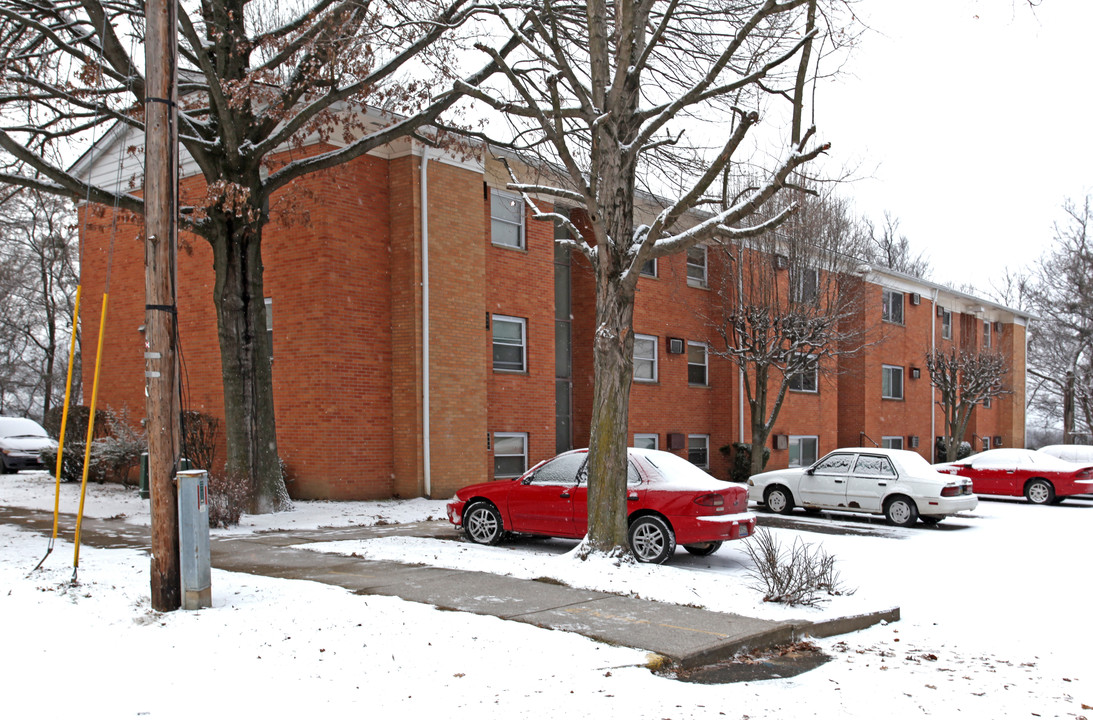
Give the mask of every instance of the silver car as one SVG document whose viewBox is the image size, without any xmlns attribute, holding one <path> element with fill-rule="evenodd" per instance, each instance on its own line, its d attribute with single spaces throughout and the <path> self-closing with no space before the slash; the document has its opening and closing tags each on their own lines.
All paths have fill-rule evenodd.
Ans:
<svg viewBox="0 0 1093 720">
<path fill-rule="evenodd" d="M 44 469 L 41 457 L 42 450 L 57 448 L 57 444 L 37 422 L 26 418 L 0 417 L 0 473 L 15 472 L 24 469 Z"/>
</svg>

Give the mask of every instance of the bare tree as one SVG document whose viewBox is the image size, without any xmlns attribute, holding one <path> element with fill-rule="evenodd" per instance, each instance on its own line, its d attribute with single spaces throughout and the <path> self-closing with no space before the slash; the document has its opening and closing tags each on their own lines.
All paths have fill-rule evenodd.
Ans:
<svg viewBox="0 0 1093 720">
<path fill-rule="evenodd" d="M 974 409 L 984 402 L 1007 393 L 1003 380 L 1009 364 L 1001 353 L 967 350 L 962 351 L 952 348 L 947 351 L 935 348 L 926 354 L 926 364 L 933 386 L 938 389 L 939 398 L 937 402 L 943 411 L 945 434 L 942 441 L 945 452 L 945 461 L 955 461 Z"/>
<path fill-rule="evenodd" d="M 878 230 L 870 220 L 864 221 L 869 242 L 866 249 L 866 256 L 869 261 L 899 272 L 921 278 L 927 278 L 931 271 L 930 260 L 923 250 L 915 254 L 908 237 L 899 232 L 899 220 L 888 211 L 884 211 L 884 223 Z"/>
<path fill-rule="evenodd" d="M 870 342 L 871 333 L 858 321 L 862 301 L 859 271 L 862 248 L 845 201 L 832 197 L 821 199 L 807 196 L 798 200 L 798 211 L 778 230 L 750 240 L 734 239 L 723 246 L 726 270 L 718 295 L 719 317 L 707 320 L 719 340 L 710 353 L 731 359 L 739 367 L 750 414 L 751 474 L 762 472 L 764 447 L 790 389 L 818 390 L 820 379 L 836 374 L 839 357 L 857 354 Z"/>
<path fill-rule="evenodd" d="M 1035 268 L 1028 292 L 1029 305 L 1038 318 L 1030 331 L 1029 344 L 1029 374 L 1036 378 L 1029 394 L 1029 403 L 1045 417 L 1062 419 L 1064 443 L 1072 443 L 1077 436 L 1091 437 L 1093 430 L 1093 239 L 1090 235 L 1093 225 L 1090 197 L 1086 197 L 1081 204 L 1068 200 L 1064 205 L 1065 220 L 1055 224 L 1053 245 L 1042 255 Z"/>
<path fill-rule="evenodd" d="M 472 0 L 411 0 L 402 4 L 352 0 L 313 0 L 287 4 L 268 0 L 210 0 L 182 5 L 179 11 L 179 134 L 181 144 L 204 180 L 204 196 L 182 211 L 181 228 L 206 239 L 213 250 L 215 276 L 214 295 L 221 351 L 228 472 L 249 478 L 256 495 L 255 511 L 276 510 L 288 501 L 278 459 L 264 302 L 261 247 L 262 230 L 271 217 L 282 220 L 294 214 L 293 180 L 333 168 L 401 137 L 416 137 L 459 99 L 459 92 L 431 98 L 436 83 L 450 83 L 460 66 L 457 39 L 473 31 L 465 24 L 485 8 Z M 10 158 L 0 173 L 0 182 L 91 201 L 120 210 L 143 213 L 142 199 L 127 188 L 143 186 L 142 176 L 127 178 L 119 185 L 89 185 L 63 168 L 60 159 L 92 138 L 100 138 L 107 123 L 123 138 L 121 146 L 141 144 L 146 97 L 142 68 L 143 6 L 138 0 L 64 2 L 60 0 L 0 0 L 0 148 Z M 465 87 L 476 87 L 495 70 L 491 65 L 465 79 Z M 496 54 L 503 58 L 514 41 Z"/>
<path fill-rule="evenodd" d="M 58 400 L 55 388 L 63 388 L 67 363 L 68 338 L 75 327 L 74 302 L 78 279 L 75 216 L 69 203 L 63 199 L 33 191 L 26 190 L 9 194 L 0 205 L 0 306 L 0 341 L 5 347 L 0 383 L 6 387 L 0 392 L 0 410 L 4 410 L 4 402 L 19 398 L 16 412 L 44 417 Z"/>
<path fill-rule="evenodd" d="M 784 188 L 793 184 L 800 168 L 828 148 L 816 142 L 814 128 L 778 141 L 786 150 L 764 170 L 747 164 L 761 107 L 771 100 L 803 103 L 804 92 L 794 93 L 812 73 L 796 78 L 804 44 L 821 33 L 810 26 L 808 9 L 836 4 L 811 0 L 672 0 L 662 3 L 634 0 L 546 1 L 531 8 L 523 51 L 508 60 L 491 55 L 502 67 L 508 86 L 490 91 L 457 84 L 462 91 L 504 114 L 513 130 L 502 146 L 534 156 L 543 173 L 539 178 L 514 171 L 510 188 L 522 191 L 537 219 L 556 221 L 568 231 L 559 245 L 588 259 L 595 277 L 594 390 L 589 457 L 588 534 L 581 553 L 624 554 L 627 548 L 626 481 L 626 434 L 633 367 L 633 313 L 637 280 L 644 263 L 722 237 L 732 239 L 760 235 L 784 221 L 791 209 L 761 217 L 758 212 Z M 726 171 L 762 178 L 721 208 L 719 180 Z M 645 189 L 654 207 L 647 223 L 635 220 L 635 196 Z M 538 205 L 543 196 L 568 213 Z"/>
</svg>

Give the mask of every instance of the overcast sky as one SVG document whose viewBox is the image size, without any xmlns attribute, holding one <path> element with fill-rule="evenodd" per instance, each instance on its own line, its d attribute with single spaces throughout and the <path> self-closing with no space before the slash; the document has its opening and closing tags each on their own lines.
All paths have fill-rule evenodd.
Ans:
<svg viewBox="0 0 1093 720">
<path fill-rule="evenodd" d="M 1039 0 L 1034 10 L 1023 0 L 862 0 L 855 6 L 870 27 L 841 78 L 817 94 L 817 123 L 824 138 L 832 142 L 832 160 L 856 169 L 857 180 L 848 190 L 859 210 L 879 219 L 886 208 L 901 220 L 901 232 L 931 257 L 934 281 L 957 284 L 967 281 L 983 288 L 1006 267 L 1031 263 L 1052 238 L 1052 226 L 1066 197 L 1079 199 L 1093 188 L 1093 156 L 1090 88 L 1093 83 L 1092 44 L 1087 37 L 1093 24 L 1093 3 L 1088 0 Z"/>
</svg>

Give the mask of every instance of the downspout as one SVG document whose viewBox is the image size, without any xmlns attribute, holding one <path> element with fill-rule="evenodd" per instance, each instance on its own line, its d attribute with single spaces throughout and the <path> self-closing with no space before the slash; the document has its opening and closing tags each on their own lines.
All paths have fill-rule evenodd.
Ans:
<svg viewBox="0 0 1093 720">
<path fill-rule="evenodd" d="M 428 192 L 427 175 L 429 146 L 423 144 L 421 159 L 420 193 L 421 193 L 422 291 L 422 423 L 424 497 L 431 498 L 431 438 L 430 415 L 430 322 L 429 267 Z"/>
<path fill-rule="evenodd" d="M 931 453 L 930 455 L 932 464 L 937 462 L 936 453 L 936 396 L 937 388 L 931 381 L 931 401 L 930 405 L 931 413 L 931 430 L 930 441 Z M 933 291 L 931 326 L 931 335 L 930 350 L 932 355 L 936 349 L 936 331 L 937 303 L 939 295 L 939 291 L 936 287 Z"/>
<path fill-rule="evenodd" d="M 740 367 L 738 373 L 739 416 L 740 436 L 739 442 L 744 443 L 749 442 L 745 435 L 745 412 L 744 369 Z"/>
</svg>

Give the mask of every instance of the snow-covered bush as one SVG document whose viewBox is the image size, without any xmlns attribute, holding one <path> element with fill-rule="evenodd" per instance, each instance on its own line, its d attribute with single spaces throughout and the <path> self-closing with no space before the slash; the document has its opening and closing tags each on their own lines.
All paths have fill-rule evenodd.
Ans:
<svg viewBox="0 0 1093 720">
<path fill-rule="evenodd" d="M 209 524 L 212 528 L 221 527 L 225 528 L 237 525 L 243 512 L 249 507 L 252 493 L 246 476 L 221 472 L 209 474 L 208 502 Z"/>
<path fill-rule="evenodd" d="M 106 428 L 109 434 L 93 441 L 91 454 L 92 472 L 99 482 L 107 480 L 128 485 L 132 471 L 139 467 L 141 456 L 148 449 L 144 429 L 138 430 L 129 420 L 127 408 L 117 411 L 108 408 L 105 412 L 106 420 Z"/>
<path fill-rule="evenodd" d="M 720 452 L 727 456 L 731 456 L 732 462 L 730 470 L 730 481 L 746 483 L 750 476 L 751 468 L 751 443 L 734 442 L 720 448 Z M 765 467 L 770 457 L 770 448 L 763 447 L 763 467 Z"/>
<path fill-rule="evenodd" d="M 835 556 L 829 554 L 820 546 L 814 547 L 796 538 L 791 548 L 786 552 L 766 528 L 761 528 L 746 542 L 746 548 L 754 567 L 747 572 L 754 583 L 750 586 L 764 594 L 764 601 L 783 603 L 789 605 L 816 606 L 833 596 L 853 594 L 854 590 L 845 588 L 835 566 Z"/>
</svg>

